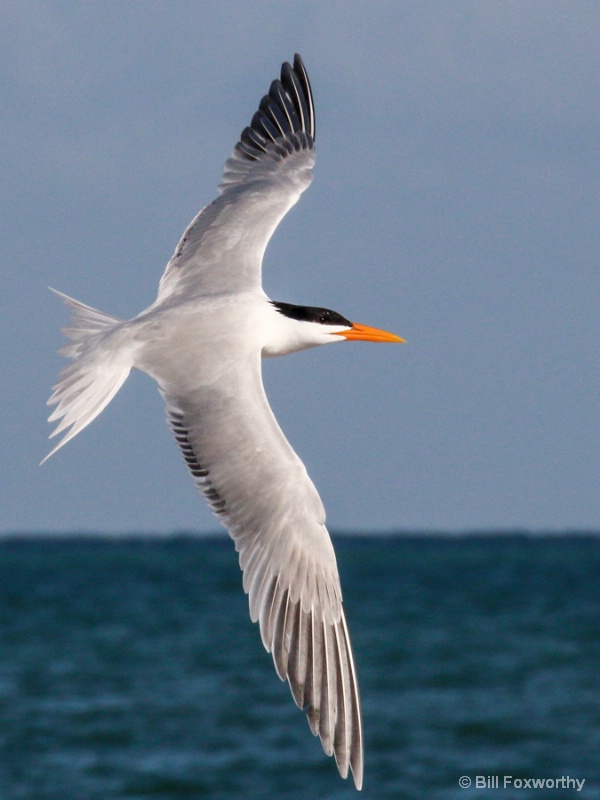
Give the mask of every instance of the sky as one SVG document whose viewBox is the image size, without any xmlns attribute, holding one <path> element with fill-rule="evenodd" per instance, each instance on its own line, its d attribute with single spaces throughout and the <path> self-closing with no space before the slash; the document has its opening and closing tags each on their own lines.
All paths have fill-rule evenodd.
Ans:
<svg viewBox="0 0 600 800">
<path fill-rule="evenodd" d="M 345 344 L 266 361 L 264 379 L 273 410 L 321 493 L 333 531 L 599 530 L 600 526 L 600 3 L 581 2 L 314 2 L 34 2 L 24 0 L 3 6 L 0 37 L 2 117 L 0 246 L 3 280 L 1 327 L 2 356 L 0 532 L 210 532 L 220 527 L 198 496 L 164 421 L 162 402 L 151 379 L 136 372 L 94 423 L 40 468 L 49 447 L 46 400 L 63 360 L 56 354 L 68 313 L 47 286 L 126 319 L 152 303 L 162 271 L 187 223 L 214 195 L 223 164 L 284 61 L 301 52 L 312 82 L 317 118 L 315 181 L 279 227 L 266 253 L 264 287 L 275 300 L 330 307 L 351 319 L 394 331 L 408 341 L 403 345 Z"/>
</svg>

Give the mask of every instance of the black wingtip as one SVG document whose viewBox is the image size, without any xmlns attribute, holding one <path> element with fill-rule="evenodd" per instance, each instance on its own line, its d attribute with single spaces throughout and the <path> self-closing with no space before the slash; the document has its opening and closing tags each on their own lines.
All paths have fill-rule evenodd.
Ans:
<svg viewBox="0 0 600 800">
<path fill-rule="evenodd" d="M 303 88 L 303 92 L 307 101 L 310 121 L 307 127 L 307 131 L 314 140 L 316 131 L 314 107 L 312 89 L 304 63 L 299 53 L 294 53 L 293 71 L 298 77 Z"/>
<path fill-rule="evenodd" d="M 294 149 L 304 149 L 313 147 L 315 132 L 315 117 L 312 90 L 302 58 L 296 52 L 292 66 L 288 61 L 282 64 L 280 79 L 273 81 L 268 94 L 263 97 L 249 127 L 243 131 L 236 149 L 247 159 L 256 160 L 267 150 L 269 144 L 283 138 L 289 138 L 293 141 Z"/>
</svg>

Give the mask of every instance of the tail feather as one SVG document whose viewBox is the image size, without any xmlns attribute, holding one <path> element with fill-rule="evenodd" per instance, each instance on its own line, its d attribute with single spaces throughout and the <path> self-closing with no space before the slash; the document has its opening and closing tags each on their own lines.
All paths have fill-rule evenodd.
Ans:
<svg viewBox="0 0 600 800">
<path fill-rule="evenodd" d="M 111 335 L 122 327 L 122 321 L 84 304 L 52 289 L 74 312 L 71 326 L 62 329 L 71 341 L 60 349 L 58 353 L 75 360 L 60 372 L 58 383 L 53 387 L 54 391 L 47 403 L 56 407 L 49 418 L 49 422 L 60 421 L 50 438 L 67 431 L 59 442 L 44 459 L 41 464 L 94 420 L 113 398 L 127 378 L 133 364 L 129 347 L 123 347 L 123 340 Z"/>
</svg>

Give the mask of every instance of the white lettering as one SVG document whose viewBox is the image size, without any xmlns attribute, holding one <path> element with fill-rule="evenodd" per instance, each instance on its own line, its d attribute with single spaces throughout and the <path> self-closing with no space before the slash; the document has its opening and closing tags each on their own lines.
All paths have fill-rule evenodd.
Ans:
<svg viewBox="0 0 600 800">
<path fill-rule="evenodd" d="M 566 788 L 575 789 L 581 793 L 587 779 L 579 779 L 564 775 L 556 778 L 521 778 L 510 775 L 504 775 L 502 787 L 505 789 L 511 786 L 517 789 L 551 789 Z M 476 775 L 474 781 L 475 788 L 485 788 L 489 789 L 500 788 L 500 776 L 496 775 Z"/>
</svg>

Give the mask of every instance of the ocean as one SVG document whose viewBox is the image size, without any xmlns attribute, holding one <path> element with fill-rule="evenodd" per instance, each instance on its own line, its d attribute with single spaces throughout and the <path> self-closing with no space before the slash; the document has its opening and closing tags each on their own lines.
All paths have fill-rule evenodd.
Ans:
<svg viewBox="0 0 600 800">
<path fill-rule="evenodd" d="M 234 547 L 225 534 L 218 538 L 13 537 L 0 542 L 0 800 L 172 800 L 215 797 L 221 800 L 288 799 L 492 800 L 600 797 L 600 539 L 592 536 L 534 536 L 518 535 L 334 537 L 362 694 L 366 748 L 363 793 L 339 777 L 333 759 L 326 757 L 262 646 L 257 626 L 251 624 Z"/>
</svg>

